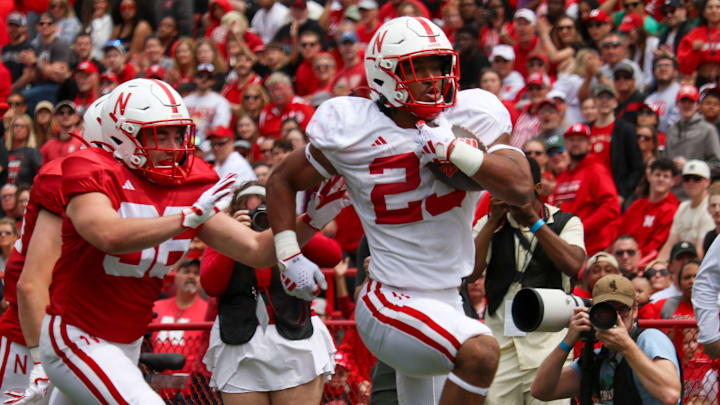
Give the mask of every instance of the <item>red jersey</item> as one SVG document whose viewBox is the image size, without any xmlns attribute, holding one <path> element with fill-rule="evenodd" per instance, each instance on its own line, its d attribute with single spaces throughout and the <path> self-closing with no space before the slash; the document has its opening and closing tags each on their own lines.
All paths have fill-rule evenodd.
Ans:
<svg viewBox="0 0 720 405">
<path fill-rule="evenodd" d="M 258 74 L 252 73 L 250 78 L 241 84 L 236 81 L 226 84 L 221 91 L 221 95 L 225 97 L 230 103 L 237 104 L 241 104 L 244 91 L 249 85 L 254 83 L 259 84 L 262 82 L 262 78 Z"/>
<path fill-rule="evenodd" d="M 259 119 L 259 125 L 260 135 L 267 136 L 279 139 L 281 137 L 280 130 L 283 121 L 288 118 L 293 118 L 300 123 L 304 131 L 311 118 L 315 110 L 314 108 L 305 102 L 302 98 L 295 96 L 285 107 L 282 111 L 272 103 L 266 105 L 260 114 Z"/>
<path fill-rule="evenodd" d="M 312 61 L 305 58 L 297 68 L 295 78 L 295 82 L 296 94 L 299 96 L 305 96 L 314 93 L 318 87 L 318 82 L 316 77 L 312 68 Z"/>
<path fill-rule="evenodd" d="M 685 75 L 691 75 L 697 70 L 699 66 L 707 64 L 720 64 L 720 29 L 709 29 L 706 25 L 695 28 L 682 38 L 678 46 L 677 51 L 678 70 Z M 693 43 L 700 40 L 703 44 L 699 50 L 693 50 Z"/>
<path fill-rule="evenodd" d="M 61 315 L 64 321 L 98 337 L 117 343 L 131 343 L 141 337 L 152 318 L 153 303 L 160 293 L 163 278 L 188 249 L 192 238 L 197 234 L 197 230 L 188 230 L 158 245 L 138 252 L 116 255 L 105 253 L 89 243 L 80 236 L 66 215 L 63 219 L 63 243 L 61 256 L 55 266 L 50 290 L 51 302 L 48 313 Z M 94 192 L 104 193 L 122 218 L 153 217 L 175 214 L 192 205 L 203 191 L 219 180 L 214 168 L 200 160 L 196 160 L 189 175 L 180 186 L 163 186 L 152 183 L 115 160 L 111 153 L 95 148 L 89 148 L 69 156 L 62 161 L 62 194 L 67 203 L 76 195 Z"/>
<path fill-rule="evenodd" d="M 16 285 L 23 267 L 30 239 L 33 233 L 40 210 L 44 209 L 61 217 L 64 210 L 61 189 L 62 182 L 61 159 L 42 166 L 36 176 L 30 192 L 30 198 L 25 213 L 20 238 L 16 241 L 5 268 L 4 283 L 4 297 L 10 305 L 6 312 L 0 317 L 0 335 L 5 337 L 14 342 L 24 346 L 25 342 L 19 322 L 17 304 L 17 294 Z"/>
<path fill-rule="evenodd" d="M 136 73 L 133 67 L 130 63 L 126 63 L 123 68 L 121 72 L 117 73 L 116 72 L 118 79 L 118 84 L 121 84 L 134 78 Z"/>
<path fill-rule="evenodd" d="M 548 200 L 549 204 L 554 205 L 563 211 L 575 214 L 581 219 L 584 227 L 585 244 L 588 257 L 609 246 L 613 239 L 612 227 L 607 226 L 619 217 L 620 212 L 617 192 L 612 176 L 602 163 L 592 156 L 587 156 L 575 168 L 567 170 L 557 176 L 557 184 L 553 193 Z"/>
<path fill-rule="evenodd" d="M 356 65 L 344 68 L 337 73 L 330 89 L 335 89 L 337 86 L 346 89 L 344 94 L 349 94 L 350 91 L 358 87 L 367 87 L 368 85 L 365 74 L 364 63 L 360 60 Z"/>
<path fill-rule="evenodd" d="M 675 213 L 679 205 L 678 200 L 671 192 L 665 198 L 657 202 L 651 203 L 647 197 L 636 201 L 623 213 L 616 231 L 616 235 L 628 234 L 633 236 L 637 240 L 643 259 L 649 255 L 656 255 L 662 247 L 669 235 Z"/>
<path fill-rule="evenodd" d="M 43 165 L 54 160 L 68 155 L 78 150 L 80 150 L 83 144 L 79 139 L 73 136 L 66 140 L 60 140 L 56 135 L 56 137 L 49 139 L 40 149 Z"/>
<path fill-rule="evenodd" d="M 356 31 L 356 35 L 360 44 L 364 48 L 370 41 L 380 26 L 380 24 L 376 24 L 372 29 L 365 25 L 359 24 Z"/>
<path fill-rule="evenodd" d="M 539 37 L 535 35 L 528 45 L 524 46 L 517 42 L 513 47 L 515 54 L 515 60 L 513 65 L 513 69 L 523 75 L 526 79 L 528 75 L 527 68 L 527 57 L 532 54 L 537 53 L 544 53 L 542 46 L 540 43 Z"/>
<path fill-rule="evenodd" d="M 613 131 L 615 122 L 613 121 L 612 123 L 604 127 L 599 127 L 596 125 L 591 126 L 591 138 L 590 136 L 591 147 L 590 151 L 604 164 L 608 171 L 612 172 L 611 163 L 610 147 L 612 131 Z"/>
</svg>

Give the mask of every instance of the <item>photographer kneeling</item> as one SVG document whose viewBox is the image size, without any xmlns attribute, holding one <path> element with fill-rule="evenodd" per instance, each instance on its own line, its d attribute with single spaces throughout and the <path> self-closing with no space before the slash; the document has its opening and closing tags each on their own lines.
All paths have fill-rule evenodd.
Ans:
<svg viewBox="0 0 720 405">
<path fill-rule="evenodd" d="M 681 398 L 681 383 L 678 359 L 673 344 L 665 334 L 656 329 L 639 329 L 636 322 L 637 306 L 634 287 L 628 278 L 617 275 L 608 275 L 598 281 L 592 290 L 593 306 L 605 301 L 613 306 L 617 312 L 616 325 L 606 330 L 596 330 L 596 336 L 602 343 L 602 349 L 595 351 L 592 370 L 592 403 L 641 404 L 677 404 Z M 566 337 L 541 364 L 531 387 L 531 394 L 542 401 L 581 396 L 582 356 L 569 366 L 562 367 L 568 354 L 584 332 L 586 334 L 593 330 L 587 308 L 579 307 L 574 310 Z"/>
</svg>

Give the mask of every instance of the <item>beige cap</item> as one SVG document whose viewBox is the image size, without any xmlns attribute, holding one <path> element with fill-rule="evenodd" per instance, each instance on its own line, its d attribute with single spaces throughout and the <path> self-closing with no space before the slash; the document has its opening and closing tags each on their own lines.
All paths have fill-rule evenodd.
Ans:
<svg viewBox="0 0 720 405">
<path fill-rule="evenodd" d="M 631 281 L 624 276 L 611 274 L 603 277 L 596 282 L 592 292 L 593 304 L 610 301 L 618 302 L 629 307 L 634 307 L 636 293 Z"/>
</svg>

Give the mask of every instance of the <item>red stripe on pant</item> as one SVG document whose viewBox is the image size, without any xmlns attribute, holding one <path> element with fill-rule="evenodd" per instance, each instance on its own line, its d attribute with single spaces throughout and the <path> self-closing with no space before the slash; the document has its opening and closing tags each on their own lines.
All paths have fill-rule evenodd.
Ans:
<svg viewBox="0 0 720 405">
<path fill-rule="evenodd" d="M 6 372 L 7 361 L 9 356 L 11 343 L 10 340 L 5 337 L 2 337 L 6 344 L 5 347 L 5 351 L 3 355 L 2 365 L 0 368 L 0 386 L 1 388 L 4 381 L 5 370 Z"/>
<path fill-rule="evenodd" d="M 56 354 L 82 382 L 99 401 L 102 405 L 109 404 L 109 403 L 92 383 L 89 379 L 78 367 L 71 363 L 63 351 L 60 349 L 54 334 L 54 325 L 56 316 L 52 314 L 49 326 L 49 333 L 52 347 Z"/>
<path fill-rule="evenodd" d="M 371 288 L 370 283 L 375 283 L 374 292 L 382 304 L 394 311 L 404 313 L 417 319 L 424 323 L 444 337 L 450 336 L 452 340 L 448 339 L 457 351 L 460 345 L 458 341 L 452 335 L 437 324 L 428 317 L 413 308 L 397 306 L 389 302 L 379 290 L 380 284 L 372 280 L 367 286 L 369 291 L 363 298 L 363 300 L 374 317 L 381 322 L 394 327 L 412 336 L 445 355 L 454 365 L 455 360 L 455 356 L 449 352 L 447 348 L 432 339 L 413 326 L 405 323 L 398 319 L 388 317 L 381 313 L 374 305 L 369 297 Z"/>
<path fill-rule="evenodd" d="M 96 375 L 103 383 L 116 401 L 122 405 L 129 405 L 129 403 L 123 398 L 110 379 L 94 360 L 83 351 L 73 342 L 69 338 L 67 331 L 67 324 L 61 320 L 60 328 L 61 330 L 61 335 L 66 344 L 76 356 L 78 356 L 82 361 L 86 363 Z"/>
</svg>

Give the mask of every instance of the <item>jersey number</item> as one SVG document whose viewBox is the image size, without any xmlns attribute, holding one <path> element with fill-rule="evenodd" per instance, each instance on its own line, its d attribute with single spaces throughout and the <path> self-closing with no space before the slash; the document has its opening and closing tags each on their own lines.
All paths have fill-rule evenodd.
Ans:
<svg viewBox="0 0 720 405">
<path fill-rule="evenodd" d="M 170 239 L 155 247 L 148 248 L 141 251 L 119 255 L 106 255 L 103 261 L 103 267 L 106 273 L 114 276 L 142 278 L 149 270 L 149 276 L 162 279 L 189 248 L 191 241 L 190 237 L 185 239 Z M 118 212 L 122 218 L 151 218 L 159 216 L 156 208 L 152 205 L 123 202 Z M 163 216 L 172 215 L 180 212 L 184 207 L 166 207 Z"/>
<path fill-rule="evenodd" d="M 379 184 L 375 185 L 371 192 L 371 198 L 376 216 L 376 224 L 405 224 L 423 220 L 422 204 L 423 200 L 408 201 L 406 208 L 387 209 L 386 195 L 399 194 L 417 189 L 421 184 L 420 169 L 420 160 L 414 152 L 378 158 L 369 165 L 370 175 L 378 175 L 389 169 L 405 169 L 405 182 Z M 456 190 L 439 197 L 435 192 L 425 199 L 425 208 L 430 215 L 435 216 L 448 211 L 455 207 L 460 207 L 466 194 L 465 190 Z"/>
</svg>

